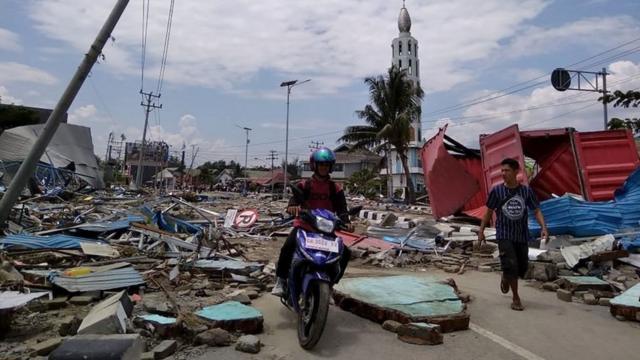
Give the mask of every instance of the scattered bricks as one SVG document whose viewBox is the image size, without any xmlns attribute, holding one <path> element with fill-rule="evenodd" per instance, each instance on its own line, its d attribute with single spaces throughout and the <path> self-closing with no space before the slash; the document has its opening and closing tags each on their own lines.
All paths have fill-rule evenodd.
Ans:
<svg viewBox="0 0 640 360">
<path fill-rule="evenodd" d="M 239 351 L 247 353 L 256 354 L 260 352 L 261 346 L 261 342 L 257 336 L 251 335 L 244 335 L 239 338 L 236 345 L 235 349 Z"/>
<path fill-rule="evenodd" d="M 423 323 L 410 323 L 401 326 L 398 330 L 398 339 L 411 344 L 422 345 L 435 345 L 443 343 L 443 337 L 439 325 Z"/>
<path fill-rule="evenodd" d="M 450 266 L 446 266 L 444 269 L 445 272 L 450 273 L 457 273 L 459 271 L 460 267 L 456 265 L 452 265 Z"/>
<path fill-rule="evenodd" d="M 65 297 L 57 297 L 50 300 L 46 300 L 42 302 L 46 305 L 48 310 L 53 310 L 62 308 L 67 306 L 67 298 Z"/>
<path fill-rule="evenodd" d="M 610 306 L 610 298 L 600 298 L 598 301 L 598 305 L 603 306 Z"/>
<path fill-rule="evenodd" d="M 583 299 L 586 305 L 597 305 L 598 303 L 598 301 L 593 294 L 589 293 L 588 293 L 583 296 Z"/>
<path fill-rule="evenodd" d="M 493 270 L 492 266 L 485 265 L 481 265 L 478 267 L 478 271 L 483 272 L 492 272 Z"/>
<path fill-rule="evenodd" d="M 89 304 L 93 302 L 94 300 L 95 299 L 91 296 L 75 296 L 68 300 L 70 304 L 84 306 Z"/>
<path fill-rule="evenodd" d="M 244 305 L 249 305 L 251 304 L 251 300 L 250 297 L 243 293 L 228 297 L 229 298 L 227 299 L 231 301 L 236 301 Z"/>
<path fill-rule="evenodd" d="M 31 349 L 31 356 L 35 356 L 38 355 L 43 356 L 48 355 L 62 343 L 63 338 L 58 337 L 56 338 L 49 339 L 31 346 L 30 351 Z"/>
<path fill-rule="evenodd" d="M 215 347 L 228 346 L 233 342 L 233 338 L 231 334 L 225 330 L 219 328 L 215 328 L 204 332 L 197 335 L 195 339 L 196 344 L 200 345 L 202 344 Z"/>
<path fill-rule="evenodd" d="M 177 348 L 177 342 L 174 340 L 164 340 L 159 344 L 151 351 L 154 355 L 154 359 L 159 360 L 168 357 L 176 352 Z"/>
<path fill-rule="evenodd" d="M 257 299 L 260 295 L 258 291 L 252 290 L 246 290 L 245 293 L 249 298 L 250 300 Z"/>
<path fill-rule="evenodd" d="M 556 279 L 558 275 L 558 269 L 556 265 L 551 263 L 533 262 L 529 262 L 529 270 L 525 276 L 525 278 L 530 279 L 534 279 L 539 281 L 546 282 L 552 281 Z"/>
<path fill-rule="evenodd" d="M 392 320 L 387 320 L 382 324 L 382 328 L 388 331 L 395 333 L 397 333 L 399 328 L 403 325 L 402 324 L 396 321 Z"/>
<path fill-rule="evenodd" d="M 58 332 L 60 336 L 69 336 L 76 335 L 78 329 L 82 321 L 80 318 L 72 315 L 62 318 Z"/>
<path fill-rule="evenodd" d="M 559 285 L 553 282 L 547 282 L 543 284 L 542 287 L 544 290 L 556 292 L 559 288 Z"/>
<path fill-rule="evenodd" d="M 563 301 L 568 302 L 572 302 L 572 294 L 570 291 L 562 289 L 558 289 L 556 292 L 557 296 L 557 298 Z"/>
</svg>

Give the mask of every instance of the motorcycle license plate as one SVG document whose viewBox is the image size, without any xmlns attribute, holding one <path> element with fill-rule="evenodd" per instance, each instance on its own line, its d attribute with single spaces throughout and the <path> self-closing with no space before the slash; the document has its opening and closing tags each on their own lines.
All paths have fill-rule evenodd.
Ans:
<svg viewBox="0 0 640 360">
<path fill-rule="evenodd" d="M 339 246 L 337 241 L 332 241 L 317 237 L 306 237 L 306 247 L 311 249 L 330 252 L 335 253 L 339 253 Z"/>
</svg>

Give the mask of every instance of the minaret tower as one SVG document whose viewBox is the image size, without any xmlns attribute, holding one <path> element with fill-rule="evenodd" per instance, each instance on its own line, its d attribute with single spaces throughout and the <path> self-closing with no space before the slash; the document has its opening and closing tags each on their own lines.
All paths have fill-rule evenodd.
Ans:
<svg viewBox="0 0 640 360">
<path fill-rule="evenodd" d="M 403 6 L 400 11 L 398 21 L 399 36 L 392 41 L 392 64 L 406 71 L 407 76 L 415 85 L 419 85 L 420 66 L 418 56 L 418 41 L 410 34 L 411 26 L 411 18 L 403 0 Z M 418 118 L 413 121 L 412 126 L 414 130 L 411 140 L 419 142 L 421 139 L 421 126 L 420 119 Z"/>
</svg>

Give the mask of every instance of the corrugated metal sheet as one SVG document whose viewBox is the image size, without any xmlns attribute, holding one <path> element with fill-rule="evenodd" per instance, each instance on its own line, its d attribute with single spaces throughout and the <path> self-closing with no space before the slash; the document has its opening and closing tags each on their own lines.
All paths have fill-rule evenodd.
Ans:
<svg viewBox="0 0 640 360">
<path fill-rule="evenodd" d="M 479 208 L 484 206 L 486 202 L 487 192 L 485 182 L 481 180 L 483 177 L 482 158 L 474 158 L 462 156 L 454 156 L 456 160 L 465 168 L 466 172 L 470 174 L 472 178 L 476 180 L 480 187 L 476 194 L 464 204 L 463 210 L 467 211 Z"/>
<path fill-rule="evenodd" d="M 0 239 L 0 248 L 8 250 L 31 249 L 80 249 L 80 242 L 88 242 L 92 243 L 107 244 L 104 242 L 91 239 L 59 234 L 48 236 L 39 236 L 24 234 L 10 234 L 5 237 Z"/>
<path fill-rule="evenodd" d="M 539 159 L 538 164 L 541 170 L 531 181 L 531 186 L 540 200 L 552 198 L 552 194 L 561 195 L 568 193 L 580 194 L 582 193 L 574 156 L 573 155 L 573 150 L 569 141 L 556 147 L 555 151 L 541 161 Z"/>
<path fill-rule="evenodd" d="M 447 126 L 445 126 L 433 137 L 426 142 L 421 151 L 421 155 L 426 185 L 428 189 L 432 212 L 435 218 L 447 216 L 463 208 L 465 203 L 473 197 L 480 189 L 478 182 L 466 171 L 464 166 L 451 155 L 449 154 L 444 145 L 444 137 Z"/>
<path fill-rule="evenodd" d="M 512 158 L 517 160 L 520 164 L 522 169 L 524 169 L 524 158 L 518 125 L 516 124 L 495 133 L 488 135 L 480 136 L 480 144 L 482 156 L 482 165 L 484 174 L 485 188 L 489 190 L 503 182 L 501 172 L 501 161 L 507 158 Z M 528 180 L 526 176 L 519 176 L 523 184 L 528 184 Z"/>
<path fill-rule="evenodd" d="M 616 197 L 615 201 L 595 202 L 582 201 L 568 196 L 548 200 L 541 203 L 541 209 L 544 215 L 550 234 L 569 234 L 580 237 L 602 235 L 616 233 L 629 228 L 640 227 L 640 169 L 636 169 L 629 177 L 622 187 L 616 191 Z M 535 237 L 540 233 L 539 225 L 531 213 L 529 223 L 530 230 Z"/>
<path fill-rule="evenodd" d="M 27 294 L 16 291 L 4 291 L 0 293 L 0 310 L 13 309 L 22 306 L 35 299 L 44 296 L 48 294 L 48 292 L 41 292 L 31 293 Z"/>
<path fill-rule="evenodd" d="M 585 182 L 587 193 L 585 197 L 589 200 L 596 201 L 608 200 L 612 199 L 614 190 L 622 185 L 626 178 L 640 163 L 635 143 L 630 130 L 615 130 L 607 131 L 575 133 L 575 139 L 578 156 Z"/>
<path fill-rule="evenodd" d="M 50 282 L 55 285 L 60 287 L 70 292 L 81 292 L 103 290 L 121 289 L 146 283 L 140 273 L 130 266 L 98 272 L 83 276 L 70 277 L 55 273 L 50 276 Z"/>
</svg>

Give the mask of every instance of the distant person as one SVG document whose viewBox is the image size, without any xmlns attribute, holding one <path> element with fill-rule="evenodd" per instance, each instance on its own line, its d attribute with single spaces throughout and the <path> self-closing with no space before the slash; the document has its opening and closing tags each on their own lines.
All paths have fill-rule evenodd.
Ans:
<svg viewBox="0 0 640 360">
<path fill-rule="evenodd" d="M 519 183 L 517 177 L 520 167 L 518 160 L 507 158 L 501 162 L 501 172 L 504 183 L 496 186 L 490 192 L 486 205 L 488 209 L 483 218 L 478 236 L 479 245 L 486 243 L 484 230 L 490 222 L 495 211 L 497 215 L 496 228 L 496 237 L 498 244 L 500 261 L 503 273 L 500 284 L 501 291 L 505 294 L 511 289 L 513 298 L 511 306 L 513 310 L 520 311 L 524 310 L 518 291 L 518 277 L 523 278 L 528 269 L 528 243 L 530 236 L 528 225 L 528 210 L 533 210 L 536 218 L 541 227 L 541 237 L 543 242 L 547 240 L 548 234 L 543 215 L 539 207 L 538 201 L 533 191 L 528 187 Z"/>
</svg>

